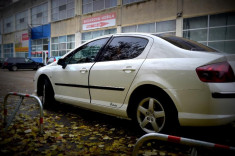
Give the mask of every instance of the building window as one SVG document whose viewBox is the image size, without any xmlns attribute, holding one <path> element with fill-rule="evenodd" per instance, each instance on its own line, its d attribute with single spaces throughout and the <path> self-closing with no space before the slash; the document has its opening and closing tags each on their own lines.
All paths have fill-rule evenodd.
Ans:
<svg viewBox="0 0 235 156">
<path fill-rule="evenodd" d="M 115 29 L 109 29 L 105 30 L 95 31 L 82 33 L 82 43 L 86 42 L 87 41 L 95 38 L 98 37 L 105 35 L 112 34 L 114 34 L 118 31 Z"/>
<path fill-rule="evenodd" d="M 51 11 L 52 21 L 56 21 L 69 18 L 74 17 L 75 13 L 75 1 L 73 0 L 53 0 L 52 3 L 52 7 Z"/>
<path fill-rule="evenodd" d="M 9 43 L 11 44 L 4 44 L 3 47 L 3 56 L 4 58 L 13 57 L 13 43 Z"/>
<path fill-rule="evenodd" d="M 22 57 L 27 58 L 28 56 L 28 52 L 16 52 L 15 55 L 17 57 Z"/>
<path fill-rule="evenodd" d="M 36 57 L 34 58 L 42 57 L 42 55 L 43 51 L 47 51 L 48 53 L 48 38 L 44 38 L 46 39 L 38 39 L 32 40 L 32 46 L 31 53 L 31 57 Z"/>
<path fill-rule="evenodd" d="M 14 30 L 14 16 L 10 16 L 12 17 L 5 18 L 4 21 L 4 28 L 3 26 L 4 30 L 4 33 L 7 33 L 15 31 Z"/>
<path fill-rule="evenodd" d="M 85 14 L 97 11 L 102 10 L 109 8 L 111 8 L 117 6 L 117 0 L 85 0 L 81 1 L 83 2 L 82 6 L 83 10 L 83 14 Z"/>
<path fill-rule="evenodd" d="M 123 5 L 137 2 L 142 1 L 144 0 L 122 0 Z"/>
<path fill-rule="evenodd" d="M 28 17 L 27 15 L 28 13 L 29 12 L 26 11 L 16 14 L 16 30 L 20 30 L 28 28 L 27 27 L 28 19 L 27 21 Z"/>
<path fill-rule="evenodd" d="M 43 25 L 48 23 L 48 3 L 46 3 L 41 5 L 40 5 L 33 8 L 32 9 L 32 13 L 31 17 L 32 21 L 32 27 L 37 27 L 35 26 Z"/>
<path fill-rule="evenodd" d="M 174 20 L 169 20 L 171 21 L 167 21 L 152 23 L 137 25 L 132 26 L 122 27 L 122 31 L 123 33 L 132 32 L 142 32 L 147 33 L 164 34 L 168 34 L 175 35 L 176 31 L 176 21 Z"/>
<path fill-rule="evenodd" d="M 208 46 L 227 53 L 235 53 L 235 13 L 225 13 L 221 14 L 211 15 L 184 19 L 183 24 L 183 37 L 193 40 L 206 45 Z"/>
<path fill-rule="evenodd" d="M 75 48 L 75 35 L 69 35 L 65 36 L 54 37 L 53 36 L 52 41 L 51 56 L 62 56 L 71 50 Z"/>
</svg>

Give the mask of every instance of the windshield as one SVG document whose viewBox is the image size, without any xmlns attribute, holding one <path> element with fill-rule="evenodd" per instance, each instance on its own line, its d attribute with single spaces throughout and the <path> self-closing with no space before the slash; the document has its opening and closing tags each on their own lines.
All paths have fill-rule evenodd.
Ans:
<svg viewBox="0 0 235 156">
<path fill-rule="evenodd" d="M 154 35 L 157 36 L 165 40 L 178 47 L 186 50 L 197 51 L 201 51 L 214 52 L 218 52 L 218 51 L 214 49 L 199 43 L 195 41 L 190 40 L 183 38 L 174 36 L 166 35 Z"/>
</svg>

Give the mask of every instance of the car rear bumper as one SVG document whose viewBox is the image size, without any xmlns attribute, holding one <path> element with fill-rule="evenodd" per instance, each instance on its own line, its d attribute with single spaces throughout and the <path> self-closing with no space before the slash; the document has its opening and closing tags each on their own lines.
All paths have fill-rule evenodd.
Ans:
<svg viewBox="0 0 235 156">
<path fill-rule="evenodd" d="M 235 121 L 235 116 L 234 114 L 226 115 L 220 115 L 202 114 L 184 113 L 179 113 L 179 121 L 181 126 L 218 126 L 227 124 L 232 122 Z"/>
<path fill-rule="evenodd" d="M 224 125 L 229 123 L 235 121 L 235 92 L 230 91 L 228 92 L 212 92 L 209 88 L 207 89 L 203 88 L 205 89 L 199 90 L 170 90 L 173 96 L 173 100 L 178 110 L 178 116 L 180 125 L 185 126 L 215 126 Z"/>
</svg>

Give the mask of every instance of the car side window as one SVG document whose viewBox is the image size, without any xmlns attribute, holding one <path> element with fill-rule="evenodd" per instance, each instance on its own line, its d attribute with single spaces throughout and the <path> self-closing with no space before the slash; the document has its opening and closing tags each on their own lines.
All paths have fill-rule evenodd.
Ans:
<svg viewBox="0 0 235 156">
<path fill-rule="evenodd" d="M 33 61 L 31 59 L 25 58 L 25 62 L 28 63 L 32 63 Z"/>
<path fill-rule="evenodd" d="M 16 61 L 16 63 L 25 63 L 25 62 L 24 58 L 17 58 Z"/>
<path fill-rule="evenodd" d="M 131 59 L 136 57 L 140 55 L 145 48 L 148 42 L 148 40 L 144 38 L 134 37 L 114 37 L 108 46 L 106 46 L 100 58 L 100 61 L 107 61 L 120 60 Z"/>
<path fill-rule="evenodd" d="M 70 64 L 85 63 L 94 62 L 94 60 L 100 50 L 104 45 L 107 42 L 108 38 L 104 38 L 102 39 L 96 40 L 84 45 L 68 55 L 65 59 L 66 64 Z"/>
</svg>

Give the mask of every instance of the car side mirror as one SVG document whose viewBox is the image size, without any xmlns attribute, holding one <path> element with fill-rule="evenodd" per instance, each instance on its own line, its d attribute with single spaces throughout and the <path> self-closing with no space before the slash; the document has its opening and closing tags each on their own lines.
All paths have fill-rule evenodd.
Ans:
<svg viewBox="0 0 235 156">
<path fill-rule="evenodd" d="M 62 66 L 63 69 L 65 69 L 67 65 L 64 59 L 62 58 L 60 59 L 59 59 L 57 64 Z"/>
</svg>

